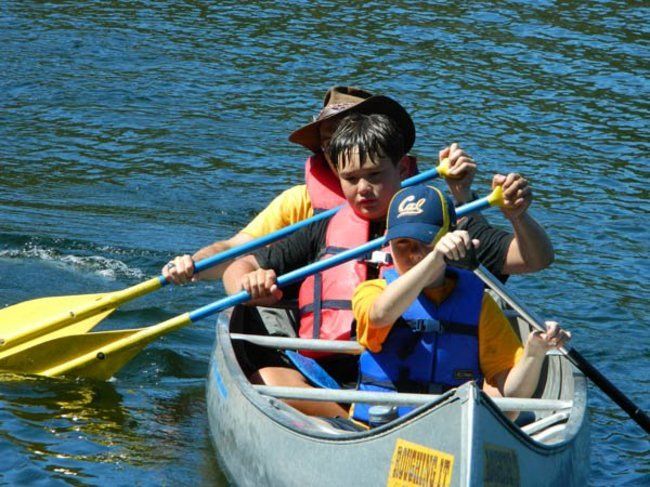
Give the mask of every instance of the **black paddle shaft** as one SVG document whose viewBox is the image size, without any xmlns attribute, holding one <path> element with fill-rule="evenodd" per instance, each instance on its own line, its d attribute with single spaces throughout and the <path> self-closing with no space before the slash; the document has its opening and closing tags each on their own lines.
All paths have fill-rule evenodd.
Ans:
<svg viewBox="0 0 650 487">
<path fill-rule="evenodd" d="M 650 433 L 650 420 L 647 414 L 624 394 L 592 365 L 575 349 L 567 349 L 566 357 L 574 365 L 587 377 L 628 414 L 630 418 L 638 424 L 646 433 Z M 465 258 L 455 261 L 444 258 L 450 266 L 473 271 L 489 286 L 534 326 L 540 330 L 544 329 L 538 319 L 529 313 L 506 291 L 504 286 L 493 277 L 479 262 L 474 249 L 471 245 Z M 466 228 L 467 223 L 463 222 L 458 227 L 461 231 Z"/>
<path fill-rule="evenodd" d="M 650 422 L 647 414 L 616 387 L 581 355 L 576 349 L 568 348 L 565 355 L 569 361 L 573 364 L 629 415 L 629 417 L 639 425 L 646 433 L 650 433 Z M 544 331 L 545 327 L 542 321 L 535 316 L 522 306 L 520 302 L 516 299 L 506 290 L 504 285 L 500 282 L 483 266 L 480 265 L 473 271 L 481 280 L 491 288 L 530 324 L 540 331 Z"/>
<path fill-rule="evenodd" d="M 566 355 L 570 361 L 590 379 L 608 396 L 628 414 L 646 433 L 650 433 L 650 419 L 647 414 L 624 394 L 592 365 L 575 349 L 570 349 Z"/>
</svg>

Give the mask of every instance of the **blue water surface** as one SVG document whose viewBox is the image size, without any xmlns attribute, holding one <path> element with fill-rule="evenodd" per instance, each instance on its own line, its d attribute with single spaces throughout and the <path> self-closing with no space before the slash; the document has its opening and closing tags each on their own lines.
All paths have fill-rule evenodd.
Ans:
<svg viewBox="0 0 650 487">
<path fill-rule="evenodd" d="M 557 319 L 573 331 L 575 346 L 629 396 L 648 410 L 650 340 L 648 321 L 649 105 L 648 75 L 650 8 L 640 2 L 517 1 L 255 2 L 22 2 L 0 1 L 0 307 L 47 295 L 88 293 L 121 289 L 158 274 L 163 263 L 178 253 L 189 252 L 237 232 L 280 191 L 301 181 L 305 149 L 289 143 L 286 136 L 318 112 L 324 91 L 334 84 L 354 85 L 394 97 L 412 113 L 418 133 L 414 151 L 425 166 L 435 163 L 439 150 L 456 140 L 480 163 L 474 189 L 486 194 L 492 173 L 518 171 L 530 180 L 536 197 L 531 212 L 545 226 L 555 245 L 556 261 L 548 270 L 508 282 L 537 313 Z M 211 319 L 157 339 L 107 384 L 3 375 L 0 385 L 0 483 L 59 485 L 225 485 L 208 438 L 204 383 L 214 336 Z M 649 439 L 606 396 L 591 386 L 589 404 L 592 417 L 591 484 L 596 485 L 647 485 L 650 481 Z M 168 288 L 120 307 L 100 328 L 115 329 L 150 325 L 222 297 L 220 284 L 203 284 L 182 288 Z M 488 216 L 497 225 L 509 227 L 497 211 Z"/>
</svg>

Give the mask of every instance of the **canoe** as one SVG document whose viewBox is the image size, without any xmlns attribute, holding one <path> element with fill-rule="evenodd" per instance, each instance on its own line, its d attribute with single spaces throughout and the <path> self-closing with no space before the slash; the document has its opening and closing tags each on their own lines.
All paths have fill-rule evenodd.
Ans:
<svg viewBox="0 0 650 487">
<path fill-rule="evenodd" d="M 339 402 L 358 400 L 361 391 L 283 388 L 251 385 L 239 365 L 233 338 L 241 339 L 242 314 L 228 310 L 219 316 L 216 327 L 216 344 L 212 355 L 207 386 L 207 404 L 211 438 L 221 467 L 232 483 L 244 486 L 375 486 L 382 485 L 403 486 L 548 485 L 586 485 L 589 467 L 589 427 L 585 378 L 562 355 L 548 355 L 534 399 L 491 399 L 472 382 L 437 396 L 432 395 L 369 393 L 362 400 L 382 404 L 418 404 L 417 408 L 407 415 L 370 430 L 350 431 L 320 419 L 303 414 L 283 402 L 282 397 L 336 398 Z M 296 341 L 308 346 L 316 340 L 270 339 L 276 345 L 284 340 L 287 348 L 296 348 Z M 529 330 L 523 319 L 512 317 L 513 325 L 524 339 Z M 506 418 L 506 410 L 518 411 L 527 424 L 520 426 Z"/>
</svg>

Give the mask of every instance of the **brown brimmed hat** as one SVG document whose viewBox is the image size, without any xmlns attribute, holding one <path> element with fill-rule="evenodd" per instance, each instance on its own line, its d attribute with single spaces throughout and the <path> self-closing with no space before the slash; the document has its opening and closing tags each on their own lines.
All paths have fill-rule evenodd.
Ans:
<svg viewBox="0 0 650 487">
<path fill-rule="evenodd" d="M 411 149 L 415 141 L 415 129 L 413 121 L 404 108 L 396 101 L 388 97 L 380 95 L 373 95 L 366 91 L 357 88 L 340 86 L 335 86 L 327 91 L 323 103 L 323 108 L 314 121 L 298 129 L 289 135 L 289 141 L 302 145 L 315 153 L 321 151 L 321 144 L 319 126 L 323 121 L 336 117 L 341 118 L 351 113 L 374 114 L 383 114 L 389 116 L 396 123 L 404 138 L 404 145 L 406 153 Z"/>
</svg>

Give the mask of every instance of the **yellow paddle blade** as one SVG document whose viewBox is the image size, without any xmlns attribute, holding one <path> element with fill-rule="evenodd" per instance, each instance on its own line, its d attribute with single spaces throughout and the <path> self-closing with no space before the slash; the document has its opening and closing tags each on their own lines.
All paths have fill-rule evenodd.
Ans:
<svg viewBox="0 0 650 487">
<path fill-rule="evenodd" d="M 98 314 L 86 319 L 59 329 L 53 332 L 35 336 L 33 339 L 24 341 L 13 346 L 0 348 L 0 360 L 13 355 L 32 348 L 39 344 L 51 341 L 64 336 L 82 334 L 91 330 L 100 322 L 116 310 L 110 308 L 108 311 Z"/>
<path fill-rule="evenodd" d="M 61 376 L 69 376 L 90 378 L 98 380 L 106 380 L 111 377 L 152 341 L 164 334 L 191 323 L 188 312 L 160 324 L 145 328 L 88 333 L 62 336 L 53 340 L 40 343 L 16 353 L 0 359 L 0 369 L 18 373 L 43 375 L 52 377 Z"/>
<path fill-rule="evenodd" d="M 160 288 L 162 284 L 158 278 L 154 278 L 124 290 L 106 293 L 51 297 L 36 299 L 17 304 L 0 310 L 0 358 L 2 353 L 21 344 L 44 337 L 48 339 L 65 334 L 82 333 L 91 329 L 120 305 L 131 300 Z M 69 331 L 52 335 L 56 331 L 65 329 Z M 68 328 L 78 323 L 79 327 Z"/>
<path fill-rule="evenodd" d="M 98 365 L 103 361 L 100 349 L 105 345 L 127 338 L 136 333 L 137 330 L 125 330 L 67 335 L 48 341 L 40 343 L 5 358 L 0 359 L 0 369 L 20 373 L 52 376 L 48 371 L 74 361 L 90 353 L 95 352 L 93 356 Z M 97 377 L 91 376 L 103 380 L 110 378 L 112 374 L 105 376 L 101 373 L 104 367 L 98 367 Z"/>
<path fill-rule="evenodd" d="M 9 335 L 13 334 L 16 330 L 25 328 L 35 324 L 44 322 L 56 315 L 68 309 L 70 310 L 75 309 L 89 302 L 96 302 L 106 294 L 104 292 L 99 294 L 87 294 L 81 295 L 48 297 L 31 300 L 16 304 L 0 310 L 0 338 Z"/>
<path fill-rule="evenodd" d="M 69 320 L 70 323 L 52 332 L 47 331 L 48 318 L 57 312 L 60 316 L 62 308 L 75 309 L 89 302 L 93 302 L 105 295 L 101 294 L 42 298 L 25 302 L 0 310 L 0 340 L 17 335 L 23 336 L 26 340 L 7 340 L 0 347 L 0 358 L 2 358 L 38 344 L 64 335 L 84 333 L 89 331 L 113 312 L 116 308 L 110 308 L 80 321 Z M 68 317 L 73 318 L 67 313 Z"/>
</svg>

